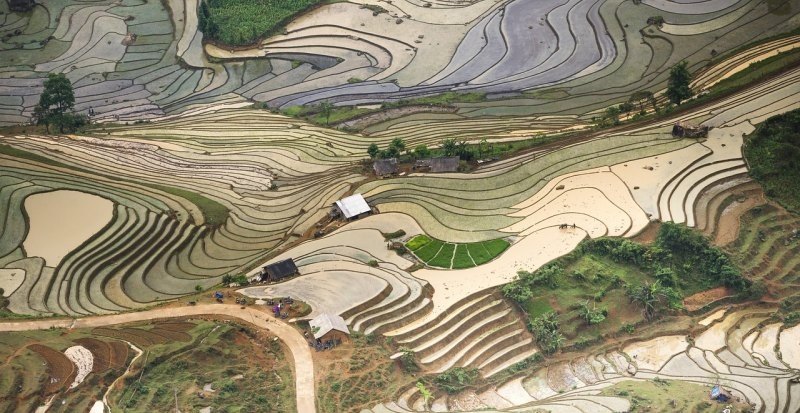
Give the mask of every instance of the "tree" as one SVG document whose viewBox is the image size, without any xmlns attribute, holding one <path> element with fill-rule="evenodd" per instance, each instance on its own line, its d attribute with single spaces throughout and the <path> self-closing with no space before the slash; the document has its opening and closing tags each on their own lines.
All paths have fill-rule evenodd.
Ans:
<svg viewBox="0 0 800 413">
<path fill-rule="evenodd" d="M 595 305 L 589 306 L 589 300 L 588 300 L 580 306 L 579 311 L 579 315 L 590 325 L 598 324 L 606 319 L 607 313 L 607 309 L 597 309 Z"/>
<path fill-rule="evenodd" d="M 670 70 L 670 72 L 666 94 L 670 101 L 676 105 L 680 105 L 682 101 L 691 97 L 692 96 L 692 92 L 690 88 L 690 83 L 692 78 L 687 66 L 689 64 L 685 61 L 682 61 Z"/>
<path fill-rule="evenodd" d="M 374 158 L 379 154 L 380 150 L 377 144 L 373 143 L 371 144 L 370 144 L 367 150 L 368 155 L 369 153 L 370 158 Z"/>
<path fill-rule="evenodd" d="M 429 149 L 426 145 L 422 144 L 416 147 L 414 151 L 415 155 L 419 158 L 426 158 L 430 156 L 430 151 Z"/>
<path fill-rule="evenodd" d="M 430 400 L 433 396 L 431 392 L 426 388 L 423 382 L 419 381 L 415 384 L 420 393 L 422 397 L 424 405 L 424 410 L 428 410 L 428 405 Z"/>
<path fill-rule="evenodd" d="M 320 113 L 325 117 L 326 121 L 326 126 L 330 124 L 329 123 L 330 116 L 333 110 L 334 106 L 332 103 L 325 101 L 319 104 Z"/>
<path fill-rule="evenodd" d="M 559 330 L 559 323 L 557 317 L 557 313 L 550 311 L 540 316 L 530 320 L 528 327 L 534 336 L 538 344 L 544 353 L 549 354 L 555 353 L 563 344 L 565 339 Z"/>
<path fill-rule="evenodd" d="M 662 286 L 661 281 L 657 281 L 651 284 L 648 282 L 636 287 L 632 287 L 628 290 L 628 294 L 630 301 L 642 307 L 643 314 L 647 320 L 651 320 L 657 316 L 659 311 L 667 307 L 675 309 L 680 308 L 681 304 L 681 295 L 671 288 Z"/>
<path fill-rule="evenodd" d="M 394 138 L 390 143 L 389 148 L 391 149 L 389 150 L 394 149 L 398 154 L 403 152 L 406 149 L 405 144 L 402 138 Z"/>
<path fill-rule="evenodd" d="M 612 106 L 607 108 L 605 112 L 604 117 L 607 121 L 614 125 L 619 125 L 620 121 L 619 117 L 621 112 L 619 108 L 615 106 Z"/>
<path fill-rule="evenodd" d="M 58 126 L 61 133 L 66 129 L 74 130 L 87 122 L 84 116 L 72 113 L 75 101 L 74 92 L 70 80 L 63 74 L 58 74 L 50 73 L 44 83 L 44 89 L 40 97 L 39 102 L 34 109 L 34 118 L 38 125 L 45 124 L 48 134 L 50 124 Z"/>
<path fill-rule="evenodd" d="M 457 143 L 455 139 L 453 138 L 449 138 L 444 140 L 441 142 L 441 147 L 443 151 L 445 156 L 452 156 L 456 154 L 457 148 Z"/>
</svg>

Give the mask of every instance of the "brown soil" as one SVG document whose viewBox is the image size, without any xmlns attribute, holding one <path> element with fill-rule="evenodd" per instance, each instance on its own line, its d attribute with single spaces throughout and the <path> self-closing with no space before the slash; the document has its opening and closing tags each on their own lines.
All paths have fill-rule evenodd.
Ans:
<svg viewBox="0 0 800 413">
<path fill-rule="evenodd" d="M 111 347 L 107 342 L 92 338 L 81 338 L 73 340 L 74 342 L 88 349 L 92 353 L 93 357 L 92 373 L 101 373 L 105 371 L 109 368 L 111 359 Z"/>
<path fill-rule="evenodd" d="M 151 332 L 160 336 L 165 337 L 169 341 L 187 342 L 191 341 L 191 335 L 187 333 L 180 331 L 176 331 L 172 330 L 164 329 L 160 327 L 155 327 Z"/>
<path fill-rule="evenodd" d="M 720 299 L 734 295 L 735 291 L 728 287 L 718 287 L 697 293 L 685 298 L 684 303 L 685 308 L 689 311 L 694 311 L 704 307 L 704 306 Z"/>
<path fill-rule="evenodd" d="M 137 330 L 135 329 L 124 329 L 120 330 L 111 328 L 96 328 L 92 330 L 92 334 L 95 335 L 113 338 L 130 342 L 139 347 L 146 347 L 153 344 L 148 338 L 131 330 Z"/>
<path fill-rule="evenodd" d="M 74 365 L 64 354 L 49 347 L 39 344 L 33 344 L 26 347 L 35 352 L 43 358 L 47 364 L 49 376 L 44 387 L 44 395 L 49 395 L 57 392 L 72 383 L 77 373 Z"/>
<path fill-rule="evenodd" d="M 630 239 L 633 241 L 638 242 L 644 244 L 652 244 L 655 240 L 661 225 L 661 223 L 656 221 L 651 221 L 640 233 Z"/>
<path fill-rule="evenodd" d="M 156 324 L 156 328 L 163 330 L 185 332 L 190 330 L 197 325 L 189 322 L 182 322 L 174 321 L 172 322 L 161 322 Z"/>
<path fill-rule="evenodd" d="M 109 364 L 111 368 L 116 369 L 122 369 L 126 368 L 129 351 L 129 347 L 126 343 L 119 341 L 114 340 L 108 343 L 111 351 L 110 355 Z"/>
<path fill-rule="evenodd" d="M 741 216 L 754 207 L 765 203 L 763 192 L 759 192 L 749 195 L 742 200 L 733 203 L 725 208 L 720 214 L 716 227 L 716 233 L 714 239 L 714 244 L 720 246 L 726 245 L 736 240 L 739 234 L 740 222 Z"/>
</svg>

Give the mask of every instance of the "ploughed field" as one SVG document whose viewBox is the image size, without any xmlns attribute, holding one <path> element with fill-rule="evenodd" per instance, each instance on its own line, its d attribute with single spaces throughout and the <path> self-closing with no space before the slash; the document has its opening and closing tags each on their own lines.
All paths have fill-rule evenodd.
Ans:
<svg viewBox="0 0 800 413">
<path fill-rule="evenodd" d="M 113 410 L 138 411 L 159 410 L 161 405 L 178 403 L 181 409 L 197 409 L 205 407 L 237 406 L 252 411 L 292 410 L 294 405 L 292 372 L 280 343 L 255 332 L 239 328 L 234 325 L 203 321 L 172 320 L 146 324 L 69 330 L 59 329 L 25 332 L 5 332 L 0 341 L 0 348 L 5 364 L 0 381 L 3 387 L 1 404 L 6 411 L 32 411 L 42 405 L 50 405 L 48 411 L 62 412 L 79 411 L 103 411 L 103 405 Z M 266 389 L 272 394 L 268 401 L 260 399 Z M 206 394 L 198 399 L 198 392 Z"/>
<path fill-rule="evenodd" d="M 618 0 L 578 0 L 566 3 L 525 0 L 477 1 L 386 2 L 370 0 L 324 4 L 288 19 L 283 30 L 253 27 L 246 18 L 224 34 L 250 39 L 260 31 L 281 33 L 243 50 L 203 43 L 206 18 L 199 18 L 199 0 L 152 2 L 102 0 L 78 4 L 42 2 L 27 13 L 11 13 L 5 4 L 0 5 L 0 88 L 0 124 L 16 124 L 29 120 L 48 72 L 65 73 L 76 87 L 76 109 L 86 113 L 91 107 L 97 120 L 139 120 L 199 112 L 214 108 L 247 106 L 253 101 L 284 109 L 327 102 L 345 106 L 406 100 L 448 92 L 488 94 L 489 101 L 460 104 L 458 112 L 437 114 L 431 120 L 469 123 L 479 117 L 501 114 L 527 115 L 538 114 L 563 115 L 561 123 L 575 124 L 574 116 L 599 109 L 636 91 L 663 89 L 669 67 L 684 58 L 697 70 L 712 58 L 746 43 L 787 31 L 798 9 L 789 1 L 728 0 L 688 2 L 649 0 L 634 5 Z M 246 2 L 211 2 L 210 13 L 225 21 L 236 20 L 237 13 L 247 13 Z M 304 7 L 305 2 L 289 2 L 282 15 Z M 646 24 L 652 16 L 662 16 L 665 22 L 661 27 Z M 531 126 L 531 119 L 517 121 Z"/>
</svg>

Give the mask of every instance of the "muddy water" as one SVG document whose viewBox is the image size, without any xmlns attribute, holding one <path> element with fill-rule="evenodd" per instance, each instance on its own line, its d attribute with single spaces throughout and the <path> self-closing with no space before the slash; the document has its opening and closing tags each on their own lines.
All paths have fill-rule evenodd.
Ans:
<svg viewBox="0 0 800 413">
<path fill-rule="evenodd" d="M 29 219 L 29 230 L 23 245 L 28 257 L 38 256 L 44 258 L 47 266 L 56 267 L 67 254 L 105 226 L 112 219 L 113 209 L 113 203 L 105 198 L 80 192 L 67 190 L 60 190 L 32 195 L 25 199 L 24 207 Z"/>
</svg>

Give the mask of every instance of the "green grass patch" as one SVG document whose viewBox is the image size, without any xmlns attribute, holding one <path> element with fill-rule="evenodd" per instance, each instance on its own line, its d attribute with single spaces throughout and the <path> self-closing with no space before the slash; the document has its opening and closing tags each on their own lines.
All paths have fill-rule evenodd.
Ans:
<svg viewBox="0 0 800 413">
<path fill-rule="evenodd" d="M 444 243 L 438 240 L 432 239 L 429 243 L 420 248 L 414 252 L 417 257 L 422 261 L 427 263 L 427 262 L 432 260 L 438 254 L 439 250 L 443 247 Z"/>
<path fill-rule="evenodd" d="M 480 265 L 489 261 L 493 258 L 486 249 L 483 245 L 483 243 L 472 243 L 466 244 L 470 255 L 476 265 Z"/>
<path fill-rule="evenodd" d="M 379 110 L 373 109 L 360 108 L 353 106 L 337 106 L 332 109 L 328 118 L 321 113 L 320 108 L 316 105 L 311 105 L 307 106 L 291 106 L 281 110 L 281 113 L 287 116 L 299 118 L 320 126 L 325 126 L 332 125 L 346 121 L 369 113 L 377 112 Z"/>
<path fill-rule="evenodd" d="M 768 119 L 757 127 L 755 131 L 745 139 L 744 154 L 749 164 L 751 176 L 763 186 L 767 196 L 777 201 L 787 209 L 796 213 L 800 212 L 800 110 L 795 110 Z"/>
<path fill-rule="evenodd" d="M 445 243 L 442 247 L 438 254 L 431 260 L 427 262 L 428 265 L 436 267 L 447 268 L 451 268 L 451 265 L 456 245 L 449 243 Z"/>
<path fill-rule="evenodd" d="M 510 246 L 509 242 L 503 239 L 496 239 L 487 241 L 471 243 L 445 243 L 439 240 L 431 238 L 425 235 L 418 235 L 410 240 L 405 244 L 408 250 L 412 251 L 421 261 L 429 265 L 444 268 L 451 268 L 451 258 L 453 269 L 470 268 L 490 261 L 502 253 Z M 436 254 L 442 248 L 441 253 Z"/>
<path fill-rule="evenodd" d="M 633 412 L 642 412 L 651 411 L 655 405 L 657 411 L 665 411 L 703 413 L 714 413 L 722 411 L 724 406 L 731 405 L 731 412 L 743 412 L 750 411 L 751 407 L 747 404 L 733 400 L 723 405 L 709 399 L 710 386 L 687 381 L 655 379 L 653 380 L 628 380 L 619 382 L 603 389 L 600 394 L 604 396 L 621 397 L 629 400 L 631 405 L 628 411 Z"/>
<path fill-rule="evenodd" d="M 509 242 L 503 239 L 493 239 L 495 240 L 484 241 L 483 244 L 487 251 L 490 256 L 494 258 L 501 254 L 510 246 Z"/>
<path fill-rule="evenodd" d="M 200 6 L 198 27 L 210 39 L 230 45 L 245 45 L 252 44 L 262 38 L 276 33 L 294 16 L 321 2 L 319 0 L 207 0 Z"/>
<path fill-rule="evenodd" d="M 663 223 L 654 245 L 644 245 L 620 238 L 603 238 L 584 241 L 572 252 L 532 272 L 519 271 L 517 279 L 502 288 L 504 295 L 519 304 L 531 320 L 551 310 L 557 312 L 560 331 L 565 335 L 567 347 L 582 348 L 600 339 L 604 335 L 617 333 L 627 325 L 634 325 L 646 321 L 642 306 L 630 299 L 629 293 L 644 285 L 658 283 L 665 288 L 674 291 L 676 295 L 660 297 L 653 302 L 656 316 L 680 309 L 681 297 L 722 285 L 726 285 L 748 295 L 753 285 L 743 277 L 729 256 L 717 247 L 712 246 L 702 234 L 679 224 Z M 607 316 L 601 322 L 589 323 L 586 309 L 592 312 L 602 312 Z"/>
<path fill-rule="evenodd" d="M 471 258 L 468 252 L 467 244 L 457 244 L 454 255 L 452 267 L 453 269 L 457 269 L 470 268 L 475 266 L 475 264 Z"/>
<path fill-rule="evenodd" d="M 762 79 L 771 74 L 779 72 L 787 68 L 793 67 L 800 63 L 800 49 L 795 49 L 783 52 L 771 57 L 751 64 L 745 69 L 723 80 L 711 87 L 711 93 L 721 91 L 736 90 L 740 89 L 744 86 Z"/>
<path fill-rule="evenodd" d="M 423 246 L 425 246 L 433 240 L 431 238 L 423 234 L 415 236 L 406 243 L 406 247 L 411 251 L 415 251 Z"/>
</svg>

